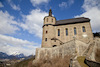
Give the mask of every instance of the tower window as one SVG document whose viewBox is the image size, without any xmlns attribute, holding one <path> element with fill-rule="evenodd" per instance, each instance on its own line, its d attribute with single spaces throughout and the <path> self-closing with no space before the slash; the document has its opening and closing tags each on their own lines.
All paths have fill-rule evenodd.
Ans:
<svg viewBox="0 0 100 67">
<path fill-rule="evenodd" d="M 86 32 L 84 25 L 82 28 L 83 32 Z"/>
<path fill-rule="evenodd" d="M 60 29 L 58 29 L 58 36 L 60 36 Z"/>
<path fill-rule="evenodd" d="M 45 38 L 45 41 L 47 41 L 47 38 Z"/>
<path fill-rule="evenodd" d="M 68 36 L 68 29 L 66 27 L 66 36 Z"/>
<path fill-rule="evenodd" d="M 77 34 L 76 29 L 76 27 L 74 27 L 74 35 L 76 35 Z"/>
<path fill-rule="evenodd" d="M 48 23 L 48 19 L 47 17 L 47 21 Z"/>
<path fill-rule="evenodd" d="M 49 31 L 46 31 L 46 35 L 48 32 Z"/>
</svg>

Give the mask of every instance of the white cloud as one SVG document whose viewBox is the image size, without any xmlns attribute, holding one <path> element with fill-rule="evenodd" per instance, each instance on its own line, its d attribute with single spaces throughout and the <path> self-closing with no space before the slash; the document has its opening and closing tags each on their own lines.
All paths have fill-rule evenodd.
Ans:
<svg viewBox="0 0 100 67">
<path fill-rule="evenodd" d="M 82 7 L 85 11 L 83 14 L 75 16 L 76 17 L 87 17 L 91 19 L 91 22 L 90 20 L 93 32 L 100 32 L 100 0 L 84 0 L 84 3 Z"/>
<path fill-rule="evenodd" d="M 43 3 L 47 3 L 51 0 L 30 0 L 33 6 L 39 5 Z"/>
<path fill-rule="evenodd" d="M 32 10 L 29 15 L 25 15 L 23 16 L 24 18 L 25 23 L 20 24 L 20 25 L 23 29 L 28 31 L 29 33 L 34 34 L 35 34 L 35 36 L 42 38 L 42 28 L 43 22 L 43 18 L 49 14 L 39 9 L 34 9 L 36 10 Z"/>
<path fill-rule="evenodd" d="M 84 0 L 84 2 L 83 6 L 82 6 L 85 11 L 92 10 L 90 9 L 96 7 L 100 9 L 100 0 Z"/>
<path fill-rule="evenodd" d="M 63 2 L 59 4 L 59 7 L 62 8 L 70 7 L 74 2 L 74 0 L 68 0 L 67 2 Z"/>
<path fill-rule="evenodd" d="M 0 51 L 3 52 L 4 52 L 10 55 L 14 54 L 14 55 L 22 53 L 27 56 L 33 54 L 35 54 L 35 50 L 38 46 L 39 48 L 39 44 L 32 42 L 30 42 L 26 40 L 18 39 L 13 37 L 2 35 L 0 33 L 0 48 L 1 46 Z"/>
<path fill-rule="evenodd" d="M 12 9 L 17 10 L 19 11 L 20 9 L 19 5 L 15 5 L 11 0 L 8 0 L 9 3 L 12 8 Z"/>
<path fill-rule="evenodd" d="M 74 0 L 69 0 L 68 5 L 69 3 L 69 6 L 73 4 L 74 2 Z"/>
<path fill-rule="evenodd" d="M 14 17 L 9 15 L 10 14 L 6 11 L 7 12 L 0 11 L 0 34 L 10 34 L 15 33 L 16 30 L 20 30 L 19 29 L 16 25 L 18 25 L 18 24 L 15 20 L 14 22 Z"/>
<path fill-rule="evenodd" d="M 4 6 L 0 1 L 0 7 L 4 7 Z"/>
<path fill-rule="evenodd" d="M 19 12 L 20 8 L 18 4 L 17 7 L 15 4 L 11 4 L 11 6 L 14 10 L 18 10 Z"/>
<path fill-rule="evenodd" d="M 64 8 L 65 7 L 66 9 L 67 5 L 67 2 L 61 2 L 63 3 L 59 4 L 59 7 Z"/>
</svg>

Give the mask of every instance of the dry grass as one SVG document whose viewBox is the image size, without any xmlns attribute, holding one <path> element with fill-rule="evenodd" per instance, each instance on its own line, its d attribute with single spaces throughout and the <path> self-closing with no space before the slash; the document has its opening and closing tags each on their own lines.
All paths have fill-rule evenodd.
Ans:
<svg viewBox="0 0 100 67">
<path fill-rule="evenodd" d="M 60 58 L 58 57 L 46 60 L 44 59 L 40 60 L 36 63 L 35 63 L 30 67 L 69 67 L 70 60 L 70 56 L 65 56 L 64 58 Z"/>
<path fill-rule="evenodd" d="M 77 59 L 79 63 L 81 66 L 82 67 L 89 67 L 84 63 L 85 57 L 84 56 L 81 56 L 77 57 Z"/>
<path fill-rule="evenodd" d="M 100 62 L 100 49 L 97 49 L 95 56 L 96 61 L 99 62 Z"/>
<path fill-rule="evenodd" d="M 28 65 L 31 65 L 33 60 L 35 59 L 33 56 L 32 58 L 25 60 L 22 61 L 15 64 L 13 67 L 31 67 Z"/>
</svg>

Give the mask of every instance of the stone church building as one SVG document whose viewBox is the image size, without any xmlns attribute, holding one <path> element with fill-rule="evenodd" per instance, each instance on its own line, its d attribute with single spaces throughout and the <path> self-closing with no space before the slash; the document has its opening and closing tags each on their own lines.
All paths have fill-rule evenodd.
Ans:
<svg viewBox="0 0 100 67">
<path fill-rule="evenodd" d="M 93 36 L 91 27 L 90 20 L 91 19 L 83 17 L 68 19 L 63 20 L 59 20 L 57 21 L 55 17 L 52 16 L 52 11 L 50 8 L 49 13 L 49 15 L 45 17 L 44 18 L 43 31 L 42 42 L 42 46 L 40 47 L 45 48 L 54 47 L 59 46 L 74 39 L 76 39 L 86 43 L 92 42 L 93 40 Z"/>
</svg>

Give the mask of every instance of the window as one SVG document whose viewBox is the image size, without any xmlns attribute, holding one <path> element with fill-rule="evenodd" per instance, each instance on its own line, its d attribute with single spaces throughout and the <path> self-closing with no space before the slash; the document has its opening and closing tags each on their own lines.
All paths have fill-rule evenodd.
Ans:
<svg viewBox="0 0 100 67">
<path fill-rule="evenodd" d="M 83 32 L 86 32 L 84 25 L 82 28 Z"/>
<path fill-rule="evenodd" d="M 47 41 L 47 38 L 45 38 L 45 41 Z"/>
<path fill-rule="evenodd" d="M 53 23 L 53 19 L 52 17 L 52 21 Z"/>
<path fill-rule="evenodd" d="M 48 32 L 49 31 L 46 31 L 46 35 Z"/>
<path fill-rule="evenodd" d="M 74 27 L 74 35 L 76 35 L 77 34 L 76 29 L 76 27 Z"/>
<path fill-rule="evenodd" d="M 60 36 L 60 29 L 58 29 L 58 36 Z"/>
<path fill-rule="evenodd" d="M 48 23 L 48 19 L 47 17 L 47 21 Z"/>
<path fill-rule="evenodd" d="M 66 36 L 68 36 L 68 29 L 66 27 Z"/>
<path fill-rule="evenodd" d="M 53 47 L 56 47 L 58 45 L 53 45 Z"/>
</svg>

